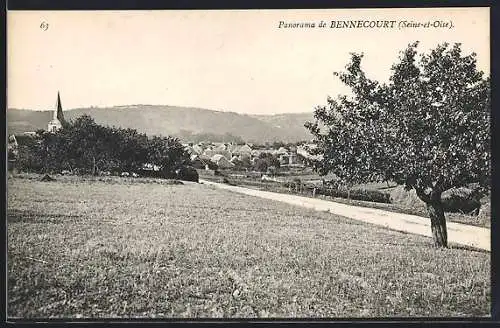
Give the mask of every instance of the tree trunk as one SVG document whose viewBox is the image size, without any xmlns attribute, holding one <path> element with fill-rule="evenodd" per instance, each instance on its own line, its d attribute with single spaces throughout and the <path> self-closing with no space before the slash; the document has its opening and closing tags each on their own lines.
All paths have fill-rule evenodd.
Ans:
<svg viewBox="0 0 500 328">
<path fill-rule="evenodd" d="M 447 232 L 446 221 L 444 213 L 444 209 L 441 201 L 441 197 L 442 189 L 436 189 L 432 190 L 429 194 L 425 193 L 423 189 L 415 188 L 417 195 L 421 200 L 425 202 L 431 222 L 431 229 L 434 242 L 436 247 L 448 247 L 447 242 Z"/>
<path fill-rule="evenodd" d="M 447 247 L 447 232 L 446 221 L 442 204 L 440 200 L 434 200 L 426 204 L 429 215 L 431 222 L 431 228 L 435 246 L 440 247 Z"/>
</svg>

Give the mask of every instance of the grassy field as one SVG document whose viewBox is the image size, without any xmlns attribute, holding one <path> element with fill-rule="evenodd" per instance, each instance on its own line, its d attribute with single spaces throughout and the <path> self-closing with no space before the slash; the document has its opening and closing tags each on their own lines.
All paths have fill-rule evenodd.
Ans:
<svg viewBox="0 0 500 328">
<path fill-rule="evenodd" d="M 12 178 L 8 182 L 8 317 L 42 317 L 202 317 L 363 317 L 386 316 L 490 316 L 490 254 L 460 249 L 434 249 L 429 238 L 394 232 L 329 214 L 219 190 L 200 184 L 177 185 L 140 179 L 83 179 L 71 177 L 52 182 Z"/>
</svg>

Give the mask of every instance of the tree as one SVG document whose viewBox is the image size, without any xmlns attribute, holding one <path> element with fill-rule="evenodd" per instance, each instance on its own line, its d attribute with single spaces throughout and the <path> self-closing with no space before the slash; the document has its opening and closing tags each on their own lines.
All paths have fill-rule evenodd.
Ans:
<svg viewBox="0 0 500 328">
<path fill-rule="evenodd" d="M 273 148 L 276 149 L 280 149 L 278 148 L 283 147 L 287 145 L 284 142 L 280 141 L 274 141 L 272 145 Z"/>
<path fill-rule="evenodd" d="M 258 157 L 255 161 L 254 167 L 256 171 L 262 172 L 266 172 L 267 171 L 269 167 L 274 167 L 275 171 L 280 168 L 280 163 L 278 159 L 273 155 L 269 153 L 263 152 L 264 153 L 260 153 Z"/>
<path fill-rule="evenodd" d="M 352 96 L 340 95 L 336 100 L 328 97 L 328 106 L 318 106 L 315 110 L 315 122 L 306 122 L 305 126 L 310 130 L 317 146 L 315 153 L 323 155 L 323 159 L 315 163 L 315 169 L 322 174 L 331 172 L 347 183 L 362 183 L 372 181 L 392 181 L 404 185 L 406 190 L 414 189 L 417 195 L 427 206 L 435 246 L 447 247 L 447 229 L 441 197 L 443 192 L 454 187 L 465 186 L 470 183 L 478 183 L 482 188 L 490 189 L 490 79 L 476 69 L 476 54 L 462 55 L 460 44 L 450 46 L 446 43 L 438 46 L 427 54 L 417 55 L 417 41 L 402 51 L 397 63 L 392 66 L 390 80 L 385 83 L 369 80 L 361 68 L 362 54 L 351 54 L 351 62 L 346 66 L 347 72 L 334 73 L 352 90 Z"/>
<path fill-rule="evenodd" d="M 27 171 L 42 172 L 44 169 L 45 159 L 45 155 L 46 151 L 43 147 L 41 138 L 44 132 L 43 130 L 37 131 L 37 136 L 18 136 L 18 154 L 16 162 L 16 166 L 19 170 L 23 171 Z"/>
<path fill-rule="evenodd" d="M 252 163 L 250 157 L 248 156 L 242 156 L 236 159 L 232 160 L 231 160 L 235 166 L 234 168 L 237 170 L 247 170 L 251 168 L 252 167 Z"/>
<path fill-rule="evenodd" d="M 147 135 L 139 133 L 134 129 L 127 128 L 129 129 L 118 129 L 116 133 L 118 135 L 119 147 L 118 155 L 121 170 L 128 172 L 138 170 L 147 161 L 147 157 L 149 154 L 149 145 Z"/>
<path fill-rule="evenodd" d="M 177 169 L 190 164 L 190 156 L 178 139 L 170 137 L 158 137 L 156 136 L 148 140 L 147 151 L 147 162 L 161 166 L 163 172 L 166 177 L 174 177 Z"/>
<path fill-rule="evenodd" d="M 121 149 L 123 142 L 121 142 L 119 136 L 113 138 L 113 133 L 111 128 L 106 127 L 99 125 L 88 115 L 83 115 L 72 122 L 55 133 L 46 134 L 46 141 L 49 145 L 49 162 L 52 170 L 76 169 L 83 173 L 97 174 L 101 170 L 107 170 L 111 168 L 110 164 L 116 157 L 116 152 Z"/>
</svg>

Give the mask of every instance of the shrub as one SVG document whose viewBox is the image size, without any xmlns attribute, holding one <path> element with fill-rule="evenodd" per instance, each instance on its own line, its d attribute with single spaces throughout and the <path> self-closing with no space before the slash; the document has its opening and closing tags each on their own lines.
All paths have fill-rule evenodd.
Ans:
<svg viewBox="0 0 500 328">
<path fill-rule="evenodd" d="M 213 175 L 216 176 L 225 176 L 222 172 L 216 169 L 214 170 L 213 171 Z"/>
<path fill-rule="evenodd" d="M 269 166 L 267 169 L 266 174 L 273 176 L 275 176 L 276 175 L 278 170 L 277 169 L 275 166 Z"/>
<path fill-rule="evenodd" d="M 230 181 L 225 177 L 223 177 L 220 181 L 220 183 L 229 184 L 227 185 L 235 186 L 236 184 Z"/>
<path fill-rule="evenodd" d="M 56 181 L 56 179 L 49 176 L 50 175 L 45 174 L 40 180 L 40 181 L 45 182 L 49 182 Z"/>
<path fill-rule="evenodd" d="M 9 158 L 8 163 L 8 171 L 13 171 L 15 167 L 15 160 L 10 160 Z"/>
<path fill-rule="evenodd" d="M 301 182 L 300 178 L 294 178 L 293 180 L 284 182 L 283 185 L 288 188 L 294 188 L 302 186 L 302 180 Z"/>
<path fill-rule="evenodd" d="M 484 220 L 490 220 L 491 216 L 491 201 L 489 197 L 486 197 L 488 198 L 484 201 L 482 201 L 482 205 L 481 207 L 478 215 L 479 219 Z"/>
<path fill-rule="evenodd" d="M 178 179 L 186 181 L 190 181 L 199 182 L 199 175 L 197 171 L 194 167 L 190 166 L 183 166 L 177 170 L 176 171 L 176 175 L 177 179 Z"/>
<path fill-rule="evenodd" d="M 466 188 L 454 188 L 444 193 L 442 197 L 442 201 L 445 212 L 457 213 L 462 213 L 469 214 L 478 215 L 481 207 L 480 196 L 478 193 L 473 190 Z"/>
<path fill-rule="evenodd" d="M 365 189 L 358 189 L 336 188 L 332 188 L 318 187 L 315 194 L 320 195 L 320 194 L 333 197 L 343 198 L 355 200 L 366 201 L 381 203 L 391 203 L 390 199 L 390 195 L 377 190 Z"/>
</svg>

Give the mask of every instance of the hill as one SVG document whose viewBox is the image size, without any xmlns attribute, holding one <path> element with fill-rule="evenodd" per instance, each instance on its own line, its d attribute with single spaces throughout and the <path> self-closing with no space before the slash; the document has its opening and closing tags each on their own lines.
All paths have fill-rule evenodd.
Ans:
<svg viewBox="0 0 500 328">
<path fill-rule="evenodd" d="M 291 113 L 268 115 L 252 115 L 252 117 L 256 118 L 271 125 L 276 128 L 281 129 L 288 129 L 290 133 L 292 133 L 297 136 L 303 139 L 308 139 L 311 137 L 309 132 L 305 129 L 304 124 L 307 121 L 313 121 L 313 113 L 311 112 L 309 113 Z"/>
<path fill-rule="evenodd" d="M 303 126 L 305 121 L 312 118 L 312 113 L 296 114 L 262 115 L 249 115 L 190 107 L 165 106 L 153 105 L 131 105 L 102 108 L 95 107 L 64 110 L 65 119 L 71 120 L 84 114 L 90 115 L 100 124 L 125 128 L 132 128 L 149 135 L 175 135 L 185 140 L 190 139 L 197 139 L 201 136 L 211 139 L 242 139 L 249 142 L 256 142 L 260 143 L 278 141 L 292 142 L 311 139 L 309 133 Z M 39 111 L 16 109 L 7 109 L 7 125 L 9 134 L 15 134 L 45 128 L 52 115 L 52 111 Z"/>
</svg>

